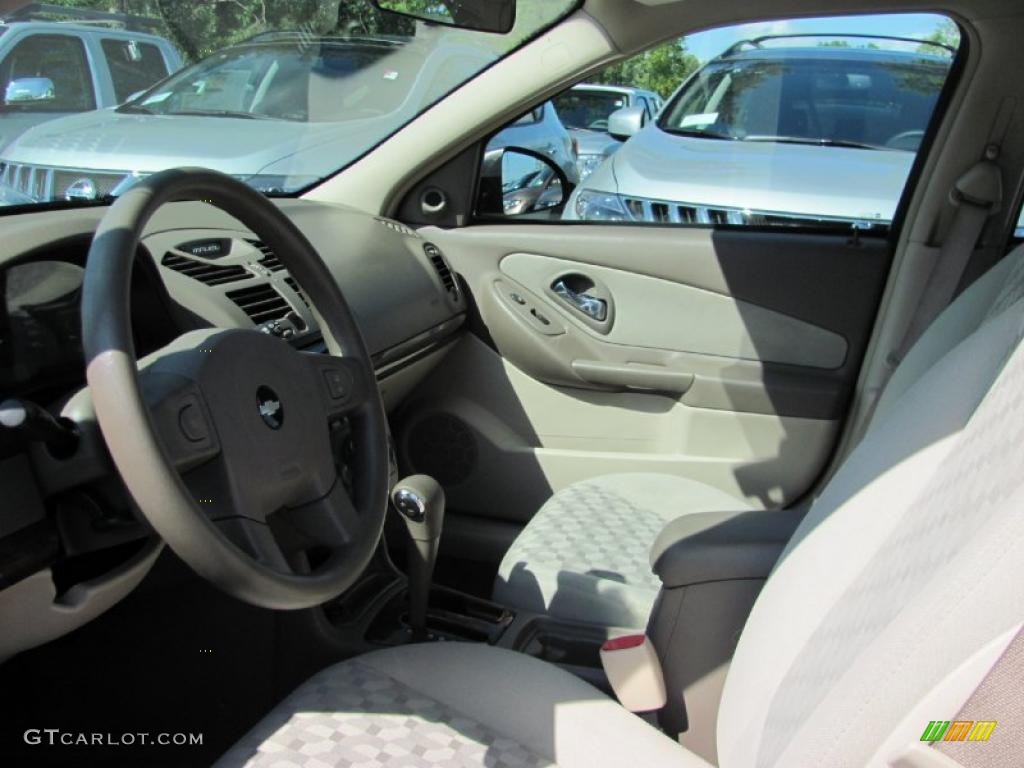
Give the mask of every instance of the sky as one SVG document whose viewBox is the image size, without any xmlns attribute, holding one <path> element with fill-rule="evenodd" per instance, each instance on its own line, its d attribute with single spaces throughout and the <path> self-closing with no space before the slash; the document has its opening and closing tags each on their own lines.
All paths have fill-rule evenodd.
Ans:
<svg viewBox="0 0 1024 768">
<path fill-rule="evenodd" d="M 891 14 L 893 15 L 819 18 L 746 24 L 710 30 L 686 37 L 686 46 L 702 63 L 718 55 L 735 42 L 767 34 L 820 33 L 835 33 L 882 34 L 921 39 L 934 31 L 944 17 L 931 14 Z"/>
</svg>

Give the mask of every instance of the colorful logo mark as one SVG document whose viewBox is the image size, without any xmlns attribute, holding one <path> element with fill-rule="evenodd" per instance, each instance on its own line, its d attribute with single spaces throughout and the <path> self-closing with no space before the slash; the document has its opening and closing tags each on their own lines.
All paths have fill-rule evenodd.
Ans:
<svg viewBox="0 0 1024 768">
<path fill-rule="evenodd" d="M 964 721 L 930 721 L 920 740 L 929 742 L 946 741 L 988 741 L 998 721 Z"/>
</svg>

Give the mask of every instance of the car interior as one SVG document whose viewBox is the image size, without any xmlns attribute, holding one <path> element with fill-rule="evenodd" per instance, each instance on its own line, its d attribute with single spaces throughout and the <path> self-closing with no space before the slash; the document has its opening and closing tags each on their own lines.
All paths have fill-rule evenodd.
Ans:
<svg viewBox="0 0 1024 768">
<path fill-rule="evenodd" d="M 146 178 L 113 200 L 0 209 L 0 762 L 7 765 L 288 766 L 879 766 L 935 768 L 1020 766 L 1024 749 L 1024 346 L 1024 251 L 1014 233 L 1024 194 L 1024 6 L 1011 0 L 734 0 L 584 0 L 332 175 L 294 195 L 267 196 L 216 170 L 177 167 Z M 891 224 L 861 227 L 562 221 L 548 214 L 502 215 L 502 164 L 487 144 L 504 127 L 605 67 L 687 34 L 731 26 L 872 14 L 941 14 L 960 34 Z M 73 734 L 202 733 L 193 745 L 40 741 L 27 735 L 56 729 Z M 997 722 L 987 739 L 921 737 L 935 723 Z M 857 181 L 856 177 L 833 179 L 836 197 Z M 572 186 L 558 170 L 564 203 Z"/>
</svg>

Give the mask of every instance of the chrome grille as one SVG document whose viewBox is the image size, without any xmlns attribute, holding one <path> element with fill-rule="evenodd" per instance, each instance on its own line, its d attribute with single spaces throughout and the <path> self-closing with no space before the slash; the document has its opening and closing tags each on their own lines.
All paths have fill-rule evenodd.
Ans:
<svg viewBox="0 0 1024 768">
<path fill-rule="evenodd" d="M 622 198 L 626 208 L 632 218 L 637 221 L 664 224 L 773 226 L 818 226 L 833 227 L 838 230 L 847 231 L 852 228 L 860 230 L 884 230 L 891 222 L 880 220 L 867 220 L 774 212 L 724 207 L 715 207 L 690 203 L 638 198 Z"/>
<path fill-rule="evenodd" d="M 51 168 L 43 166 L 6 162 L 0 175 L 0 182 L 37 202 L 43 202 L 64 199 L 67 188 L 80 179 L 90 179 L 95 185 L 98 197 L 104 197 L 113 193 L 117 187 L 129 174 L 120 172 L 96 172 L 85 170 Z"/>
</svg>

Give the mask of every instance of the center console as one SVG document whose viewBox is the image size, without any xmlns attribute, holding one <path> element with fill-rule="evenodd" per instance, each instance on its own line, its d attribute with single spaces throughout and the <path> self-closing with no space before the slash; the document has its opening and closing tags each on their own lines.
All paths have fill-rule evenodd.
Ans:
<svg viewBox="0 0 1024 768">
<path fill-rule="evenodd" d="M 561 666 L 602 689 L 609 690 L 599 657 L 600 646 L 609 638 L 631 631 L 564 621 L 511 608 L 431 582 L 444 518 L 444 492 L 431 477 L 420 475 L 404 479 L 394 486 L 391 496 L 396 531 L 404 527 L 406 575 L 402 574 L 392 563 L 385 546 L 357 584 L 324 609 L 329 623 L 349 637 L 359 637 L 368 649 L 418 642 L 478 642 L 517 651 Z"/>
</svg>

